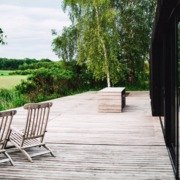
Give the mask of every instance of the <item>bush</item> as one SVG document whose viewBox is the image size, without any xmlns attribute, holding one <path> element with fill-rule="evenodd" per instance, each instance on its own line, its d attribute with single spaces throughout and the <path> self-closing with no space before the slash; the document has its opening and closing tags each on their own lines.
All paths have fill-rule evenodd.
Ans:
<svg viewBox="0 0 180 180">
<path fill-rule="evenodd" d="M 0 89 L 0 100 L 1 98 L 0 105 L 0 110 L 3 110 L 12 108 L 21 106 L 28 102 L 29 102 L 27 98 L 27 97 L 22 94 L 21 94 L 16 90 L 15 89 L 11 90 L 4 89 Z"/>
<path fill-rule="evenodd" d="M 22 75 L 27 74 L 31 74 L 26 81 L 23 81 L 13 90 L 0 89 L 0 97 L 2 100 L 0 103 L 0 110 L 8 109 L 11 108 L 21 106 L 28 102 L 38 102 L 52 99 L 60 97 L 67 95 L 78 93 L 92 89 L 99 89 L 106 86 L 106 82 L 102 81 L 96 81 L 93 77 L 92 73 L 89 72 L 85 66 L 81 66 L 77 65 L 75 61 L 68 62 L 59 62 L 40 62 L 45 66 L 43 67 L 39 67 L 38 63 L 32 65 L 32 67 L 37 66 L 37 69 L 31 69 L 16 71 L 14 72 Z M 23 65 L 28 67 L 31 65 Z"/>
<path fill-rule="evenodd" d="M 76 62 L 61 62 L 54 66 L 47 68 L 42 68 L 36 69 L 33 73 L 28 79 L 27 81 L 23 81 L 21 84 L 16 87 L 17 91 L 18 91 L 28 97 L 31 101 L 35 102 L 42 101 L 67 95 L 72 94 L 76 92 L 80 92 L 94 88 L 95 89 L 97 89 L 97 87 L 102 87 L 103 84 L 104 86 L 104 82 L 96 81 L 94 79 L 91 73 L 87 71 L 88 70 L 84 67 L 83 67 L 76 65 Z"/>
<path fill-rule="evenodd" d="M 30 100 L 35 102 L 38 101 L 46 100 L 47 98 L 53 94 L 59 94 L 58 96 L 66 95 L 67 94 L 66 92 L 70 84 L 70 80 L 72 79 L 73 74 L 72 72 L 68 70 L 64 70 L 56 68 L 49 69 L 41 68 L 33 73 L 33 75 L 29 77 L 27 81 L 23 81 L 20 85 L 19 84 L 16 88 L 19 92 L 27 96 Z"/>
</svg>

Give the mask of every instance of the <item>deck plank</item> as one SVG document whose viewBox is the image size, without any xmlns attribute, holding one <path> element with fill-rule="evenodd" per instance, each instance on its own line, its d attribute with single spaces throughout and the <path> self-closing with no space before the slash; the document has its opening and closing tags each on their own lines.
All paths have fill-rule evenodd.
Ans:
<svg viewBox="0 0 180 180">
<path fill-rule="evenodd" d="M 0 166 L 0 179 L 53 179 L 94 179 L 116 179 L 120 180 L 129 179 L 156 179 L 169 180 L 174 179 L 174 175 L 166 147 L 164 141 L 161 128 L 160 123 L 158 118 L 151 117 L 149 97 L 147 92 L 132 92 L 127 98 L 127 105 L 122 113 L 98 113 L 98 101 L 97 92 L 90 92 L 61 98 L 53 100 L 53 105 L 48 126 L 48 131 L 45 140 L 53 151 L 56 157 L 52 157 L 49 155 L 40 156 L 33 159 L 34 163 L 28 162 L 24 156 L 19 152 L 12 149 L 8 150 L 15 163 L 14 167 L 5 164 Z M 26 114 L 22 108 L 17 108 L 18 112 L 13 122 L 17 127 L 22 128 L 25 121 Z"/>
</svg>

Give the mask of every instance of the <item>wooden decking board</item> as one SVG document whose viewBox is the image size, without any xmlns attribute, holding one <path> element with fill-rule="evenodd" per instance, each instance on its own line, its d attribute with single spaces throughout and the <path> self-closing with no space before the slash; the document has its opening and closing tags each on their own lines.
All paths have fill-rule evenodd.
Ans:
<svg viewBox="0 0 180 180">
<path fill-rule="evenodd" d="M 127 98 L 127 106 L 122 113 L 98 113 L 98 100 L 96 92 L 89 92 L 73 96 L 65 97 L 53 100 L 53 105 L 48 126 L 48 132 L 46 135 L 45 140 L 56 156 L 52 157 L 48 154 L 43 156 L 35 157 L 33 163 L 28 162 L 22 153 L 8 149 L 11 156 L 15 163 L 14 167 L 7 165 L 0 165 L 0 179 L 23 179 L 28 180 L 45 179 L 49 180 L 70 179 L 76 180 L 93 179 L 105 179 L 130 180 L 135 179 L 139 180 L 144 179 L 156 179 L 169 180 L 174 179 L 174 175 L 166 147 L 164 142 L 159 119 L 151 117 L 148 92 L 140 93 L 136 92 L 130 93 Z M 22 108 L 18 108 L 18 112 L 14 120 L 13 124 L 20 128 L 24 126 L 24 118 L 26 115 Z M 34 148 L 32 151 L 36 151 Z"/>
<path fill-rule="evenodd" d="M 103 173 L 108 174 L 108 173 L 113 174 L 111 173 L 119 174 L 119 178 L 122 173 L 131 176 L 138 173 L 148 177 L 150 180 L 154 177 L 153 173 L 157 176 L 164 176 L 164 172 L 168 176 L 172 175 L 172 169 L 170 165 L 169 167 L 169 162 L 168 158 L 165 160 L 167 153 L 166 149 L 163 147 L 153 147 L 149 146 L 145 147 L 133 147 L 137 150 L 135 152 L 133 148 L 119 146 L 119 147 L 110 146 L 92 145 L 93 146 L 85 145 L 50 145 L 57 157 L 55 158 L 51 157 L 47 155 L 42 157 L 36 158 L 33 163 L 29 163 L 23 156 L 22 154 L 17 152 L 10 154 L 16 163 L 16 167 L 7 167 L 12 172 L 11 176 L 20 171 L 22 174 L 19 174 L 20 178 L 27 170 L 29 175 L 40 172 L 44 174 L 44 173 L 53 171 L 58 172 L 74 172 L 95 173 L 99 174 Z M 19 169 L 19 168 L 23 168 L 23 173 Z M 8 169 L 3 167 L 1 170 Z M 20 165 L 24 162 L 23 166 Z M 161 162 L 163 159 L 163 165 Z"/>
</svg>

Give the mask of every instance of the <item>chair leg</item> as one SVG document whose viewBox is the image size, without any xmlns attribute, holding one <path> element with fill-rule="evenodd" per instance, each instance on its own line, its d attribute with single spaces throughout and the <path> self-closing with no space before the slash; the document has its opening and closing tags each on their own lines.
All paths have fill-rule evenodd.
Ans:
<svg viewBox="0 0 180 180">
<path fill-rule="evenodd" d="M 9 161 L 12 166 L 14 166 L 14 162 L 13 161 L 7 152 L 5 150 L 4 154 L 9 160 Z"/>
<path fill-rule="evenodd" d="M 33 162 L 32 158 L 30 156 L 25 150 L 21 149 L 19 149 L 28 159 L 30 162 Z"/>
<path fill-rule="evenodd" d="M 6 149 L 6 148 L 8 141 L 7 139 L 4 144 L 3 148 Z"/>
<path fill-rule="evenodd" d="M 50 148 L 48 148 L 44 143 L 43 147 L 49 151 L 50 151 L 50 153 L 54 158 L 55 156 L 52 152 Z"/>
</svg>

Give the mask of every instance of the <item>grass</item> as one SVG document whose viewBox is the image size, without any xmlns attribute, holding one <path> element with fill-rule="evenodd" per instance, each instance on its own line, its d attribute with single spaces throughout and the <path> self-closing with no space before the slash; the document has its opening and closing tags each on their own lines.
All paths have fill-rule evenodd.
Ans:
<svg viewBox="0 0 180 180">
<path fill-rule="evenodd" d="M 8 76 L 10 72 L 13 72 L 9 70 L 0 70 L 0 77 L 3 76 Z"/>
<path fill-rule="evenodd" d="M 26 80 L 27 78 L 27 76 L 15 75 L 8 75 L 6 71 L 5 74 L 7 74 L 7 75 L 1 76 L 0 77 L 0 89 L 4 88 L 5 89 L 11 89 L 17 85 L 20 84 L 21 80 Z M 1 70 L 0 73 L 2 72 Z"/>
</svg>

